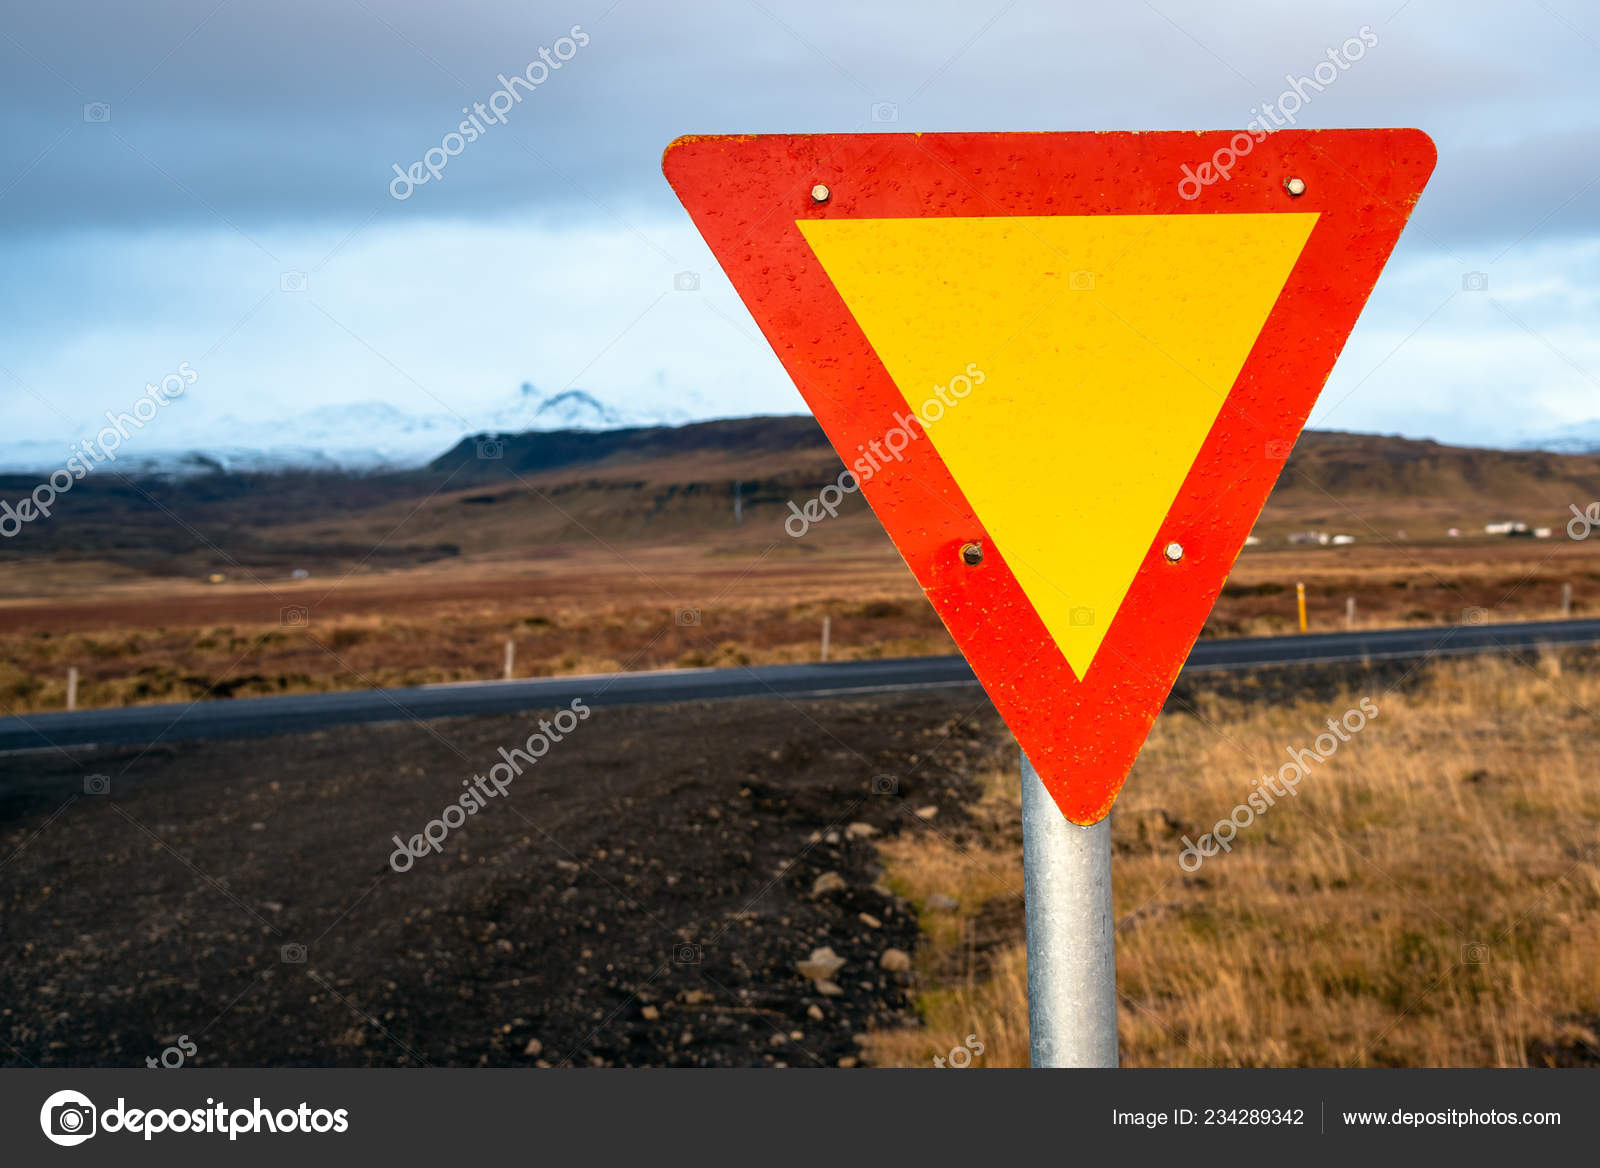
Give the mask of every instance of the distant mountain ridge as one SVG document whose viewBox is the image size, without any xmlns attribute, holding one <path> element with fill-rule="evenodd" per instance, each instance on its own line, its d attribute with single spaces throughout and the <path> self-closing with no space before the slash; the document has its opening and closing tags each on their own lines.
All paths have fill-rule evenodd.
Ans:
<svg viewBox="0 0 1600 1168">
<path fill-rule="evenodd" d="M 648 463 L 681 456 L 737 458 L 763 457 L 782 465 L 791 455 L 810 462 L 820 455 L 830 459 L 834 454 L 820 426 L 811 415 L 767 415 L 697 422 L 679 426 L 632 426 L 601 430 L 559 430 L 516 433 L 484 433 L 468 436 L 427 465 L 428 471 L 493 478 L 542 473 L 567 468 Z"/>
<path fill-rule="evenodd" d="M 813 417 L 776 415 L 665 425 L 479 433 L 460 439 L 428 463 L 401 470 L 230 470 L 201 461 L 213 471 L 129 482 L 123 473 L 95 472 L 58 501 L 54 516 L 0 542 L 0 566 L 31 560 L 115 563 L 148 575 L 196 575 L 248 565 L 251 571 L 280 575 L 301 567 L 374 570 L 534 546 L 559 554 L 564 546 L 650 542 L 716 547 L 723 541 L 776 544 L 787 555 L 805 555 L 811 543 L 783 536 L 789 511 L 837 480 L 843 466 Z M 1461 447 L 1380 435 L 1309 431 L 1296 443 L 1256 530 L 1270 547 L 1295 531 L 1349 532 L 1359 543 L 1444 540 L 1450 528 L 1482 541 L 1487 523 L 1514 521 L 1564 530 L 1574 505 L 1587 509 L 1600 495 L 1600 455 Z M 882 549 L 883 533 L 860 494 L 851 494 L 828 528 L 829 538 Z M 0 475 L 0 500 L 18 500 L 41 481 L 34 473 Z M 386 538 L 403 524 L 406 539 Z"/>
</svg>

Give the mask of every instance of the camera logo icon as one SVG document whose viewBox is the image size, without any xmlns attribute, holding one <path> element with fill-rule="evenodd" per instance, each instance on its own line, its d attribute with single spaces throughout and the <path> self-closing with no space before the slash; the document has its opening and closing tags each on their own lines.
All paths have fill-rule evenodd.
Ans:
<svg viewBox="0 0 1600 1168">
<path fill-rule="evenodd" d="M 84 795 L 105 795 L 109 794 L 111 782 L 110 775 L 96 773 L 85 776 L 84 783 Z"/>
<path fill-rule="evenodd" d="M 701 611 L 697 608 L 684 607 L 675 610 L 675 623 L 679 626 L 699 626 L 701 622 Z"/>
<path fill-rule="evenodd" d="M 1461 959 L 1463 964 L 1487 964 L 1491 961 L 1490 948 L 1485 942 L 1472 942 L 1461 945 Z"/>
<path fill-rule="evenodd" d="M 287 293 L 305 293 L 308 288 L 308 275 L 302 271 L 289 271 L 280 274 L 280 291 Z"/>
<path fill-rule="evenodd" d="M 1464 274 L 1462 278 L 1462 290 L 1470 292 L 1482 292 L 1487 290 L 1489 281 L 1488 275 L 1480 271 L 1472 271 Z"/>
<path fill-rule="evenodd" d="M 898 122 L 898 104 L 887 102 L 878 102 L 871 105 L 869 113 L 871 122 L 883 124 Z"/>
<path fill-rule="evenodd" d="M 1088 606 L 1076 606 L 1070 610 L 1070 624 L 1074 627 L 1092 627 L 1095 623 L 1095 609 Z"/>
<path fill-rule="evenodd" d="M 1276 461 L 1283 461 L 1289 457 L 1292 447 L 1292 443 L 1285 440 L 1270 440 L 1265 445 L 1265 454 L 1268 459 Z"/>
<path fill-rule="evenodd" d="M 1480 626 L 1487 623 L 1488 611 L 1481 607 L 1470 607 L 1463 610 L 1462 623 L 1466 625 Z"/>
<path fill-rule="evenodd" d="M 1089 270 L 1075 270 L 1070 273 L 1069 280 L 1070 289 L 1074 291 L 1093 291 L 1096 285 L 1096 273 Z"/>
<path fill-rule="evenodd" d="M 898 795 L 898 780 L 895 775 L 880 774 L 872 777 L 870 790 L 873 795 Z"/>
<path fill-rule="evenodd" d="M 44 1134 L 53 1143 L 63 1146 L 75 1146 L 94 1136 L 97 1130 L 97 1108 L 87 1097 L 77 1091 L 61 1090 L 49 1096 L 40 1110 L 40 1124 Z"/>
<path fill-rule="evenodd" d="M 675 946 L 673 952 L 673 962 L 682 965 L 699 965 L 702 958 L 702 947 L 694 943 L 680 943 Z"/>
<path fill-rule="evenodd" d="M 309 623 L 309 611 L 306 606 L 298 605 L 291 605 L 280 608 L 280 624 L 285 627 L 306 627 Z"/>
<path fill-rule="evenodd" d="M 94 124 L 101 124 L 108 123 L 111 119 L 111 106 L 104 102 L 91 102 L 85 104 L 83 108 L 83 122 Z"/>
<path fill-rule="evenodd" d="M 307 947 L 302 943 L 293 942 L 282 945 L 280 951 L 281 962 L 285 964 L 305 964 L 307 957 Z"/>
<path fill-rule="evenodd" d="M 480 438 L 476 440 L 476 457 L 481 460 L 499 460 L 503 458 L 504 450 L 504 441 L 497 438 Z"/>
<path fill-rule="evenodd" d="M 692 292 L 700 290 L 700 277 L 698 273 L 690 271 L 682 271 L 674 275 L 673 286 L 676 291 L 683 292 Z"/>
</svg>

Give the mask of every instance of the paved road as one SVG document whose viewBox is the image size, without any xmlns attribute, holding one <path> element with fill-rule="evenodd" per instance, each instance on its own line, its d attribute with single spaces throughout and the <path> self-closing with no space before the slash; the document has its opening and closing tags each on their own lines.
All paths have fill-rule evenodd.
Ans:
<svg viewBox="0 0 1600 1168">
<path fill-rule="evenodd" d="M 343 724 L 494 714 L 553 708 L 580 698 L 592 706 L 761 697 L 807 698 L 977 685 L 969 668 L 961 657 L 925 657 L 868 661 L 642 672 L 323 693 L 0 717 L 0 751 L 95 745 L 142 745 L 158 742 L 302 732 Z M 1319 664 L 1524 650 L 1543 645 L 1600 645 L 1600 619 L 1492 625 L 1413 628 L 1346 633 L 1207 640 L 1197 643 L 1184 668 L 1187 673 L 1281 665 Z"/>
</svg>

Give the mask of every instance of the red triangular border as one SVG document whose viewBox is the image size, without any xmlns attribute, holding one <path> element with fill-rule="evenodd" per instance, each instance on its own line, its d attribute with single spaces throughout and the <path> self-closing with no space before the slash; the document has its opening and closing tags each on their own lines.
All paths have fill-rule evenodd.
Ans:
<svg viewBox="0 0 1600 1168">
<path fill-rule="evenodd" d="M 860 447 L 884 435 L 907 405 L 794 223 L 805 218 L 1320 212 L 1320 217 L 1083 681 L 1074 675 L 930 442 L 914 443 L 915 457 L 884 465 L 861 489 L 1064 814 L 1075 823 L 1096 823 L 1111 807 L 1436 161 L 1434 145 L 1420 130 L 1276 131 L 1258 142 L 1246 132 L 760 135 L 684 137 L 667 147 L 665 175 L 848 467 Z M 1205 186 L 1181 181 L 1222 152 L 1235 153 L 1230 178 Z M 959 549 L 982 538 L 988 553 L 976 569 L 962 564 Z M 1185 548 L 1179 564 L 1167 563 L 1161 551 L 1172 540 Z M 1284 185 L 1291 176 L 1306 184 L 1298 198 Z M 825 203 L 810 194 L 819 182 L 830 190 Z"/>
</svg>

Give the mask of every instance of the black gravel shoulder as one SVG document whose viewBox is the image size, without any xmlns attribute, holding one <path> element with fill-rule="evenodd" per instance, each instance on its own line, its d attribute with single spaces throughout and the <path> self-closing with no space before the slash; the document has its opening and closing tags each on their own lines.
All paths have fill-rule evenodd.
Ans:
<svg viewBox="0 0 1600 1168">
<path fill-rule="evenodd" d="M 0 1066 L 138 1066 L 187 1036 L 191 1066 L 591 1065 L 595 1066 L 851 1066 L 867 1030 L 911 1023 L 907 974 L 879 968 L 885 949 L 915 950 L 915 915 L 881 885 L 873 838 L 950 823 L 970 796 L 974 770 L 1010 740 L 982 695 L 960 691 L 845 701 L 759 701 L 598 710 L 447 833 L 438 850 L 394 859 L 396 835 L 407 842 L 534 732 L 541 714 L 346 728 L 297 736 L 126 750 L 50 752 L 0 758 Z M 845 961 L 823 988 L 795 968 L 821 946 Z M 938 806 L 931 822 L 913 811 Z"/>
</svg>

